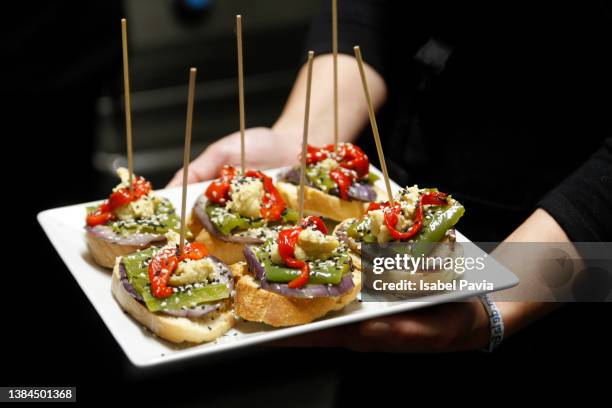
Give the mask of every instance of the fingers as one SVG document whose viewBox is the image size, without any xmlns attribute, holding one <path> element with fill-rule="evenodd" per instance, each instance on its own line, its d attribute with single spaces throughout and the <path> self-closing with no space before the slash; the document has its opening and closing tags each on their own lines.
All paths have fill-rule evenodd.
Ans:
<svg viewBox="0 0 612 408">
<path fill-rule="evenodd" d="M 445 304 L 370 320 L 359 323 L 336 327 L 276 341 L 268 344 L 275 347 L 343 347 L 362 352 L 444 352 L 476 349 L 486 344 L 488 337 L 488 326 L 475 331 L 474 322 L 478 320 L 477 312 L 483 308 L 478 301 Z"/>
<path fill-rule="evenodd" d="M 183 181 L 183 170 L 181 169 L 177 171 L 171 180 L 167 185 L 166 188 L 172 187 L 181 186 Z M 191 170 L 188 175 L 188 184 L 196 182 L 195 177 L 192 173 Z"/>
<path fill-rule="evenodd" d="M 431 351 L 432 342 L 437 336 L 437 331 L 423 321 L 419 315 L 415 313 L 407 313 L 388 317 L 380 318 L 363 322 L 359 326 L 359 334 L 358 341 L 354 341 L 351 348 L 362 351 L 403 352 L 414 352 Z"/>
<path fill-rule="evenodd" d="M 474 325 L 480 319 L 478 314 L 482 307 L 476 300 L 475 302 L 463 302 L 446 304 L 366 321 L 360 324 L 359 331 L 361 341 L 367 346 L 375 345 L 375 349 L 380 351 L 401 352 L 445 352 L 474 349 L 486 344 L 487 332 L 486 324 L 483 331 L 481 325 Z"/>
<path fill-rule="evenodd" d="M 226 155 L 223 148 L 220 148 L 213 144 L 207 148 L 204 152 L 189 165 L 188 178 L 188 182 L 189 184 L 211 179 L 217 177 L 220 169 L 226 163 Z M 167 187 L 173 187 L 182 185 L 183 179 L 183 171 L 181 168 L 174 176 L 168 184 Z"/>
</svg>

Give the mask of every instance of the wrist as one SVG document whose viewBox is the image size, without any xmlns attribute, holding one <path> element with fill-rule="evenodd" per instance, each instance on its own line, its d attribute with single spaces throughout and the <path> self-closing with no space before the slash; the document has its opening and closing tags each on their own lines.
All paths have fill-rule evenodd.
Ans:
<svg viewBox="0 0 612 408">
<path fill-rule="evenodd" d="M 452 348 L 457 351 L 476 350 L 488 347 L 490 336 L 490 331 L 489 316 L 481 301 L 477 297 L 465 302 L 471 310 L 469 314 L 471 316 L 470 321 L 471 322 L 462 338 L 459 339 Z"/>
<path fill-rule="evenodd" d="M 473 306 L 475 310 L 475 316 L 470 345 L 469 349 L 473 350 L 487 348 L 489 347 L 491 336 L 491 327 L 490 316 L 481 299 L 478 298 L 473 301 Z"/>
</svg>

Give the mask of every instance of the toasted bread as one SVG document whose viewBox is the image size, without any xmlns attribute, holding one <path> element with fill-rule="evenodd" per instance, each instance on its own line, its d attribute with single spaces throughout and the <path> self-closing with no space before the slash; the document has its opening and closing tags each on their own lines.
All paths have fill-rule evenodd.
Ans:
<svg viewBox="0 0 612 408">
<path fill-rule="evenodd" d="M 119 270 L 119 265 L 121 258 L 117 258 L 113 272 L 111 290 L 120 306 L 135 319 L 156 335 L 161 338 L 174 343 L 181 343 L 185 342 L 194 343 L 208 342 L 214 340 L 232 328 L 237 320 L 231 308 L 229 299 L 224 307 L 199 318 L 175 317 L 152 313 L 144 306 L 133 298 L 125 289 L 120 279 Z"/>
<path fill-rule="evenodd" d="M 197 237 L 199 234 L 204 228 L 204 227 L 199 217 L 198 217 L 194 206 L 192 209 L 191 214 L 187 222 L 187 225 L 193 236 L 193 237 Z"/>
<path fill-rule="evenodd" d="M 459 274 L 455 271 L 451 269 L 438 269 L 430 271 L 420 270 L 414 273 L 408 273 L 401 271 L 386 271 L 385 282 L 391 282 L 412 281 L 417 287 L 422 282 L 426 283 L 441 282 L 446 283 L 458 278 Z M 346 233 L 346 229 L 355 219 L 347 219 L 335 227 L 334 231 L 334 235 L 338 236 L 340 240 L 347 244 L 351 251 L 351 256 L 353 263 L 357 268 L 361 269 L 361 243 L 350 237 Z M 463 248 L 460 243 L 450 246 L 450 240 L 447 236 L 441 243 L 448 245 L 435 246 L 432 251 L 428 256 L 433 258 L 438 257 L 458 257 L 463 256 Z M 366 273 L 363 279 L 365 287 L 372 288 L 374 280 L 381 279 L 378 275 L 372 276 Z M 425 293 L 416 290 L 411 292 L 411 295 L 420 295 Z"/>
<path fill-rule="evenodd" d="M 227 265 L 230 265 L 244 260 L 243 250 L 245 244 L 241 243 L 227 242 L 219 239 L 210 233 L 204 228 L 202 228 L 194 241 L 202 243 L 207 247 L 209 253 L 213 254 Z"/>
<path fill-rule="evenodd" d="M 102 267 L 110 269 L 114 267 L 116 258 L 119 257 L 124 256 L 139 250 L 145 249 L 154 244 L 153 242 L 146 245 L 131 245 L 119 244 L 103 238 L 99 237 L 88 231 L 86 234 L 86 239 L 89 251 L 95 262 Z"/>
<path fill-rule="evenodd" d="M 236 294 L 234 304 L 237 315 L 246 320 L 260 322 L 276 327 L 292 326 L 308 323 L 323 316 L 332 311 L 339 310 L 355 300 L 361 288 L 361 272 L 356 269 L 353 273 L 354 288 L 342 295 L 337 297 L 311 298 L 296 298 L 288 297 L 262 289 L 249 271 L 245 262 L 241 262 L 230 266 L 232 273 L 237 281 L 235 286 Z"/>
<path fill-rule="evenodd" d="M 348 218 L 360 217 L 365 211 L 367 207 L 367 203 L 355 200 L 343 200 L 340 198 L 323 192 L 317 189 L 306 186 L 304 192 L 304 211 L 306 215 L 312 215 L 321 216 L 336 221 L 342 221 Z M 276 186 L 281 195 L 290 208 L 298 208 L 298 186 L 287 182 L 277 181 Z"/>
</svg>

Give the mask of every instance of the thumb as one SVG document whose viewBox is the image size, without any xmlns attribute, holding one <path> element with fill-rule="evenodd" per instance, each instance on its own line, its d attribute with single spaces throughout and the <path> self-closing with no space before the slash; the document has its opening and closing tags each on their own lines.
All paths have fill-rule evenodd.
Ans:
<svg viewBox="0 0 612 408">
<path fill-rule="evenodd" d="M 226 163 L 226 156 L 221 149 L 216 149 L 213 145 L 208 148 L 198 157 L 194 161 L 190 163 L 188 170 L 188 184 L 213 179 L 218 175 L 220 168 Z M 173 187 L 182 185 L 183 177 L 183 170 L 179 169 L 166 187 Z"/>
</svg>

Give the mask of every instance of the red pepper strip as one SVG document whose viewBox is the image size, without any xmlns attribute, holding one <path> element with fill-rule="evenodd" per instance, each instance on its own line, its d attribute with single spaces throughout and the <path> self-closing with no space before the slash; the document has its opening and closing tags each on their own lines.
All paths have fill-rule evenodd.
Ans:
<svg viewBox="0 0 612 408">
<path fill-rule="evenodd" d="M 152 188 L 150 183 L 142 177 L 138 177 L 133 180 L 132 190 L 128 187 L 122 188 L 112 193 L 107 200 L 100 205 L 100 207 L 93 212 L 87 215 L 86 220 L 87 225 L 91 227 L 98 225 L 103 225 L 115 219 L 114 211 L 119 208 L 130 203 L 138 200 L 142 197 L 149 194 Z"/>
<path fill-rule="evenodd" d="M 438 206 L 447 204 L 448 194 L 439 192 L 428 192 L 421 195 L 417 204 L 413 224 L 407 231 L 403 232 L 398 231 L 395 227 L 397 224 L 399 215 L 401 214 L 401 205 L 397 201 L 392 208 L 389 202 L 379 203 L 370 203 L 367 212 L 379 209 L 383 209 L 385 223 L 392 237 L 396 240 L 407 240 L 413 237 L 421 230 L 423 221 L 423 205 L 434 205 Z"/>
<path fill-rule="evenodd" d="M 399 232 L 395 227 L 398 221 L 399 215 L 401 212 L 401 206 L 397 203 L 392 207 L 386 207 L 384 210 L 384 221 L 392 237 L 397 240 L 408 240 L 419 232 L 422 226 L 423 211 L 419 201 L 417 205 L 415 217 L 413 221 L 413 225 L 405 232 Z"/>
<path fill-rule="evenodd" d="M 102 225 L 106 224 L 115 218 L 114 214 L 111 212 L 103 212 L 99 210 L 101 209 L 96 209 L 95 211 L 87 215 L 86 222 L 88 226 L 93 227 L 97 225 Z"/>
<path fill-rule="evenodd" d="M 365 177 L 369 172 L 369 160 L 367 156 L 359 147 L 349 143 L 345 143 L 340 145 L 336 153 L 338 157 L 337 162 L 338 160 L 340 166 L 347 169 L 354 170 L 359 178 Z"/>
<path fill-rule="evenodd" d="M 347 201 L 349 197 L 348 194 L 350 186 L 354 183 L 354 178 L 351 174 L 339 167 L 329 172 L 330 178 L 335 182 L 338 187 L 340 199 L 341 198 Z"/>
<path fill-rule="evenodd" d="M 385 204 L 389 205 L 388 204 L 387 202 L 370 202 L 366 210 L 366 213 L 377 210 L 383 208 L 384 203 Z"/>
<path fill-rule="evenodd" d="M 429 192 L 423 194 L 420 201 L 422 205 L 437 205 L 435 206 L 446 205 L 448 202 L 448 194 L 441 192 Z"/>
<path fill-rule="evenodd" d="M 157 252 L 149 264 L 148 270 L 151 287 L 151 292 L 155 298 L 166 298 L 172 295 L 173 291 L 172 288 L 167 286 L 169 279 L 177 268 L 179 263 L 185 259 L 198 260 L 206 256 L 208 252 L 204 244 L 195 242 L 185 244 L 182 254 L 177 257 L 177 249 L 171 248 L 164 248 Z"/>
<path fill-rule="evenodd" d="M 230 199 L 229 195 L 230 187 L 230 183 L 232 179 L 237 175 L 237 171 L 233 166 L 225 165 L 221 170 L 220 174 L 220 178 L 212 182 L 208 187 L 205 192 L 206 197 L 211 201 L 218 204 L 224 205 Z"/>
<path fill-rule="evenodd" d="M 245 174 L 245 176 L 257 178 L 263 181 L 265 194 L 262 200 L 262 205 L 260 211 L 263 218 L 269 221 L 277 221 L 281 218 L 282 214 L 286 208 L 286 205 L 280 194 L 273 184 L 272 179 L 260 171 L 248 170 Z M 230 184 L 232 180 L 237 174 L 236 168 L 226 165 L 222 169 L 220 178 L 212 182 L 208 187 L 205 194 L 209 200 L 218 204 L 225 205 L 230 199 Z"/>
<path fill-rule="evenodd" d="M 329 157 L 331 151 L 333 152 L 333 145 L 330 145 L 320 148 L 309 145 L 307 146 L 306 165 L 312 165 L 325 159 Z M 331 146 L 331 150 L 328 148 Z"/>
<path fill-rule="evenodd" d="M 306 228 L 312 226 L 314 226 L 316 230 L 320 231 L 321 232 L 326 235 L 328 235 L 328 230 L 325 224 L 321 218 L 316 216 L 308 216 L 304 218 L 300 224 L 302 228 Z"/>
<path fill-rule="evenodd" d="M 309 279 L 310 270 L 307 262 L 297 260 L 294 253 L 300 233 L 306 228 L 313 226 L 322 233 L 327 234 L 327 229 L 324 223 L 319 217 L 310 216 L 305 218 L 298 226 L 280 231 L 278 239 L 278 251 L 285 264 L 291 268 L 301 268 L 301 275 L 288 283 L 288 288 L 299 288 L 307 284 Z"/>
<path fill-rule="evenodd" d="M 307 150 L 307 164 L 312 165 L 323 160 L 331 157 L 338 162 L 339 166 L 350 170 L 354 170 L 359 178 L 364 177 L 369 173 L 369 160 L 367 156 L 359 147 L 349 143 L 341 143 L 336 151 L 334 144 L 332 144 L 319 148 L 308 145 Z"/>
<path fill-rule="evenodd" d="M 202 243 L 194 242 L 184 246 L 183 251 L 180 257 L 181 261 L 186 259 L 197 260 L 202 258 L 208 255 L 207 247 Z"/>
<path fill-rule="evenodd" d="M 278 249 L 279 253 L 285 264 L 291 268 L 298 268 L 302 271 L 298 278 L 294 279 L 288 283 L 288 288 L 298 288 L 306 284 L 309 278 L 309 268 L 306 262 L 295 259 L 294 251 L 299 235 L 303 229 L 301 225 L 287 230 L 283 230 L 279 232 Z"/>
<path fill-rule="evenodd" d="M 281 219 L 282 213 L 286 210 L 286 205 L 282 197 L 274 185 L 272 179 L 260 171 L 250 170 L 246 172 L 246 176 L 258 178 L 262 180 L 265 193 L 262 200 L 262 205 L 260 211 L 263 218 L 268 221 L 277 221 Z"/>
<path fill-rule="evenodd" d="M 338 162 L 338 167 L 330 172 L 329 176 L 338 186 L 339 194 L 342 199 L 348 200 L 348 190 L 357 178 L 362 178 L 368 175 L 369 171 L 369 160 L 367 156 L 360 148 L 350 143 L 343 143 L 338 146 L 337 151 L 333 144 L 318 148 L 309 145 L 307 155 L 306 161 L 309 166 L 330 157 Z M 344 171 L 341 169 L 352 170 L 350 171 Z"/>
<path fill-rule="evenodd" d="M 173 292 L 172 288 L 167 286 L 168 281 L 176 266 L 177 266 L 176 257 L 176 250 L 173 248 L 164 248 L 156 253 L 152 260 L 150 262 L 148 269 L 152 296 L 159 298 L 165 298 L 171 296 Z"/>
</svg>

